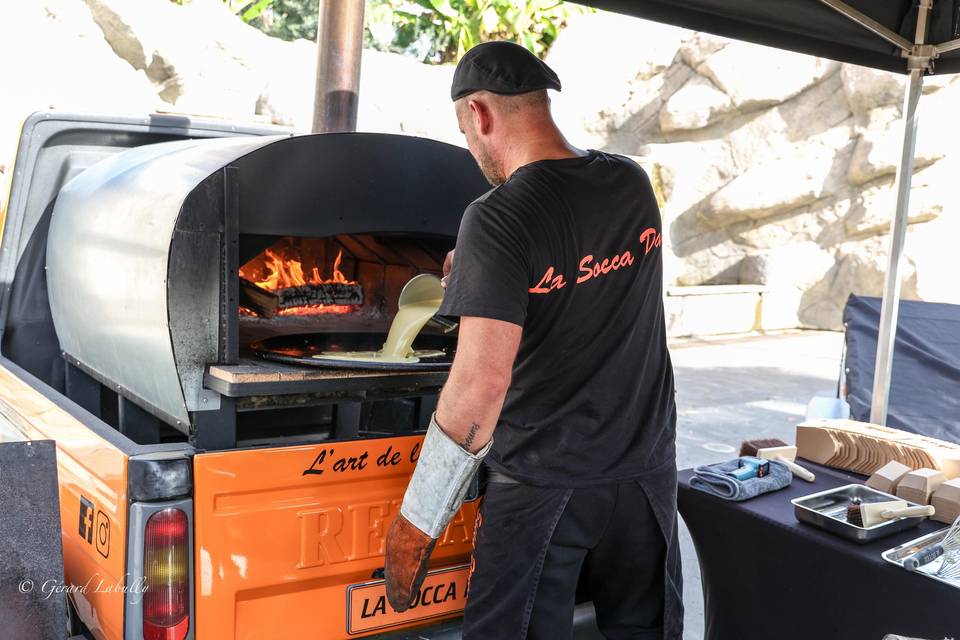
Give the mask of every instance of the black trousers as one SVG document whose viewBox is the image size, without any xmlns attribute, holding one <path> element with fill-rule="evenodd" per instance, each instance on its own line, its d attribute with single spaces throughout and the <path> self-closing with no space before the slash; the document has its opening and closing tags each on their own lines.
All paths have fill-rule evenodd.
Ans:
<svg viewBox="0 0 960 640">
<path fill-rule="evenodd" d="M 663 636 L 666 542 L 646 495 L 638 483 L 630 482 L 578 489 L 542 488 L 513 483 L 489 482 L 479 516 L 463 633 L 464 640 L 565 640 L 572 638 L 573 613 L 580 584 L 581 598 L 594 600 L 599 628 L 608 640 L 660 640 Z"/>
</svg>

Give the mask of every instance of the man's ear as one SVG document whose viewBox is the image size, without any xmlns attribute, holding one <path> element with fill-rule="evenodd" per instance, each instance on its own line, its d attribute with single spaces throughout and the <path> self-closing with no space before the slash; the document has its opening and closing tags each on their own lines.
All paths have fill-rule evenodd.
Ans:
<svg viewBox="0 0 960 640">
<path fill-rule="evenodd" d="M 468 100 L 468 106 L 470 110 L 470 114 L 473 119 L 475 130 L 479 135 L 488 135 L 492 128 L 492 122 L 491 113 L 488 106 L 476 100 Z"/>
</svg>

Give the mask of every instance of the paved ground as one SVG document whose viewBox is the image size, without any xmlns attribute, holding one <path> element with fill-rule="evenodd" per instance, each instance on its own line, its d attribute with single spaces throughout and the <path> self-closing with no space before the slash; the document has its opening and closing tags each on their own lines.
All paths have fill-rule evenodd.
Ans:
<svg viewBox="0 0 960 640">
<path fill-rule="evenodd" d="M 816 395 L 832 396 L 835 392 L 842 346 L 842 334 L 829 332 L 789 332 L 775 335 L 679 340 L 672 343 L 671 350 L 676 373 L 678 396 L 678 463 L 681 468 L 728 459 L 736 455 L 743 440 L 761 437 L 776 437 L 791 443 L 795 441 L 795 425 L 804 416 L 807 400 Z M 686 617 L 685 640 L 702 640 L 704 627 L 701 584 L 695 551 L 685 526 L 681 525 L 681 541 L 684 566 Z"/>
</svg>

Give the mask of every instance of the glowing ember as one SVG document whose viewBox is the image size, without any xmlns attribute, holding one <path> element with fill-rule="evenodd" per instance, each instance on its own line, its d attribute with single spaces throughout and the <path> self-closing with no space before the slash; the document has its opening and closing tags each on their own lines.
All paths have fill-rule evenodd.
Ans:
<svg viewBox="0 0 960 640">
<path fill-rule="evenodd" d="M 351 313 L 355 308 L 351 305 L 308 305 L 295 307 L 279 309 L 276 315 L 287 316 L 299 316 L 321 314 L 344 314 Z"/>
<path fill-rule="evenodd" d="M 268 291 L 277 291 L 313 285 L 319 286 L 332 284 L 357 285 L 356 281 L 348 280 L 341 270 L 343 250 L 339 251 L 333 264 L 330 277 L 325 279 L 317 266 L 310 267 L 306 275 L 301 259 L 286 256 L 268 248 L 258 257 L 244 265 L 238 272 L 241 277 Z M 311 304 L 277 309 L 277 315 L 286 316 L 305 316 L 321 314 L 346 314 L 354 311 L 356 306 L 347 304 Z M 258 315 L 249 309 L 241 308 L 242 315 Z"/>
<path fill-rule="evenodd" d="M 284 316 L 306 316 L 322 314 L 346 314 L 354 312 L 354 307 L 350 305 L 307 305 L 305 306 L 294 307 L 277 310 L 277 315 Z M 260 317 L 260 315 L 247 307 L 241 306 L 239 310 L 241 316 L 252 317 Z"/>
</svg>

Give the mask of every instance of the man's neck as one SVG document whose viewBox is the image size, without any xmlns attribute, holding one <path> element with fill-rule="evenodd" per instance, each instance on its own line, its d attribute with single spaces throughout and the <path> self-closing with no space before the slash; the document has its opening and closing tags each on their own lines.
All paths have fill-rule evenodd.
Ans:
<svg viewBox="0 0 960 640">
<path fill-rule="evenodd" d="M 556 128 L 551 131 L 529 132 L 525 134 L 518 133 L 515 139 L 521 143 L 508 148 L 505 154 L 502 168 L 503 174 L 508 178 L 519 168 L 528 164 L 542 160 L 550 160 L 570 158 L 583 156 L 588 153 L 570 144 Z"/>
</svg>

